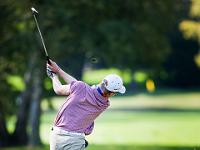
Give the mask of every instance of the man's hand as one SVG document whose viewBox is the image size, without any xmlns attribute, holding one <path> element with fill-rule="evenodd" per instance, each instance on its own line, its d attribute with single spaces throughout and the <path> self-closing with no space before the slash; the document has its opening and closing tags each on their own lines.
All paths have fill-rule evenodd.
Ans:
<svg viewBox="0 0 200 150">
<path fill-rule="evenodd" d="M 47 66 L 47 75 L 49 78 L 53 78 L 56 74 Z"/>
<path fill-rule="evenodd" d="M 60 68 L 54 61 L 50 60 L 51 64 L 50 63 L 49 65 L 47 61 L 47 67 L 53 72 L 57 74 L 58 74 L 58 73 L 60 69 Z"/>
<path fill-rule="evenodd" d="M 67 73 L 62 70 L 54 61 L 50 60 L 51 64 L 50 63 L 49 65 L 47 61 L 47 67 L 51 70 L 51 72 L 58 75 L 62 78 L 63 78 L 66 83 L 69 84 L 73 81 L 78 81 L 76 79 Z"/>
</svg>

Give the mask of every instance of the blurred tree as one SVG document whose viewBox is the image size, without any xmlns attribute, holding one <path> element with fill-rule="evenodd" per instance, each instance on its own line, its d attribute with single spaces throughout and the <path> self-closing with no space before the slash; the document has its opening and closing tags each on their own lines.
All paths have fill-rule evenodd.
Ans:
<svg viewBox="0 0 200 150">
<path fill-rule="evenodd" d="M 0 60 L 1 60 L 0 67 L 1 74 L 0 79 L 1 77 L 1 83 L 2 83 L 0 87 L 1 91 L 1 95 L 0 104 L 1 102 L 0 109 L 0 118 L 1 122 L 0 129 L 0 138 L 1 140 L 0 145 L 4 145 L 9 144 L 10 136 L 8 131 L 7 128 L 6 120 L 12 115 L 16 112 L 16 103 L 13 99 L 13 97 L 17 97 L 17 93 L 20 93 L 15 90 L 15 89 L 11 88 L 6 79 L 7 79 L 8 75 L 18 73 L 18 70 L 21 70 L 21 65 L 18 66 L 16 62 L 17 59 L 19 59 L 18 64 L 19 63 L 21 63 L 22 59 L 20 59 L 19 60 L 20 56 L 16 51 L 11 51 L 16 48 L 16 42 L 15 42 L 11 44 L 10 43 L 13 39 L 15 36 L 16 31 L 14 27 L 14 23 L 10 22 L 14 20 L 16 14 L 12 12 L 14 10 L 12 6 L 11 7 L 7 7 L 7 3 L 4 3 L 0 5 L 1 14 L 0 12 L 1 35 L 0 40 L 1 51 Z"/>
<path fill-rule="evenodd" d="M 162 81 L 161 83 L 165 86 L 167 86 L 175 88 L 187 88 L 198 87 L 200 83 L 200 78 L 199 80 L 200 72 L 194 61 L 194 56 L 198 51 L 198 43 L 194 41 L 190 40 L 185 40 L 182 35 L 179 31 L 178 26 L 177 27 L 172 34 L 171 32 L 170 39 L 172 50 L 171 54 L 168 57 L 163 66 L 164 66 L 163 70 L 160 72 L 158 74 Z"/>
<path fill-rule="evenodd" d="M 0 145 L 16 145 L 27 144 L 30 138 L 33 133 L 27 135 L 27 130 L 29 118 L 29 109 L 34 107 L 30 104 L 34 102 L 36 92 L 32 93 L 37 89 L 41 89 L 40 86 L 35 86 L 33 81 L 35 81 L 33 72 L 37 72 L 35 70 L 42 67 L 40 54 L 34 56 L 37 49 L 39 49 L 34 43 L 35 41 L 33 31 L 33 22 L 31 18 L 30 20 L 31 13 L 24 13 L 30 7 L 28 2 L 24 0 L 16 1 L 11 0 L 2 2 L 0 6 L 1 10 L 0 17 L 0 23 L 2 27 L 1 40 L 1 52 L 0 61 L 1 59 L 0 69 L 2 73 L 1 78 L 3 85 L 0 86 L 1 90 L 6 92 L 1 93 L 1 101 L 0 99 L 2 109 L 0 109 L 2 127 L 0 130 L 0 138 L 1 139 Z M 16 75 L 20 76 L 24 78 L 25 84 L 25 89 L 22 93 L 11 85 L 7 84 L 7 80 L 10 75 Z M 7 129 L 6 121 L 9 117 L 8 114 L 14 115 L 15 113 L 17 119 L 14 131 L 13 133 L 8 132 Z M 31 129 L 35 129 L 40 124 L 36 125 L 30 125 Z M 39 114 L 35 121 L 36 123 L 39 119 Z M 30 114 L 36 116 L 40 111 L 34 114 Z M 38 109 L 40 104 L 33 109 Z M 40 97 L 37 97 L 37 100 L 40 100 Z M 38 139 L 40 136 L 34 136 Z M 9 105 L 8 109 L 4 108 Z M 8 97 L 5 93 L 9 93 Z M 42 70 L 40 68 L 40 73 Z M 41 78 L 43 76 L 38 76 Z M 39 141 L 37 144 L 41 142 Z M 39 131 L 35 132 L 38 133 Z M 23 5 L 20 4 L 23 3 Z M 5 96 L 5 98 L 2 97 Z"/>
<path fill-rule="evenodd" d="M 102 53 L 100 53 L 104 60 L 112 66 L 114 65 L 125 69 L 128 68 L 134 71 L 139 68 L 148 69 L 155 69 L 159 68 L 162 63 L 165 59 L 170 50 L 170 46 L 167 40 L 166 35 L 167 31 L 172 27 L 173 23 L 175 9 L 174 5 L 174 1 L 157 1 L 153 0 L 149 1 L 143 0 L 145 1 L 126 1 L 122 3 L 118 2 L 114 2 L 109 5 L 106 5 L 111 7 L 110 12 L 113 17 L 99 24 L 99 27 L 102 39 L 100 40 L 102 49 L 101 48 Z M 114 12 L 113 15 L 111 12 Z"/>
<path fill-rule="evenodd" d="M 200 78 L 199 80 L 200 72 L 200 71 L 195 63 L 194 58 L 194 56 L 198 54 L 198 42 L 197 42 L 193 39 L 188 39 L 187 37 L 185 40 L 185 36 L 191 32 L 187 29 L 187 33 L 184 32 L 184 37 L 183 37 L 181 32 L 182 30 L 183 32 L 183 24 L 184 26 L 184 30 L 185 32 L 186 30 L 185 25 L 186 25 L 184 20 L 188 20 L 190 17 L 191 19 L 190 14 L 187 13 L 190 11 L 190 6 L 194 5 L 193 1 L 189 0 L 184 0 L 178 5 L 179 9 L 179 10 L 176 14 L 176 20 L 174 26 L 167 36 L 168 36 L 172 51 L 171 52 L 167 58 L 163 65 L 163 67 L 157 74 L 158 79 L 162 85 L 167 86 L 179 88 L 185 88 L 198 87 L 200 83 Z"/>
<path fill-rule="evenodd" d="M 200 48 L 200 2 L 199 0 L 191 0 L 191 4 L 189 16 L 191 17 L 187 20 L 183 20 L 180 24 L 180 29 L 183 33 L 184 37 L 187 39 L 193 39 L 197 40 L 197 41 L 199 45 Z M 198 53 L 194 55 L 194 60 L 198 67 L 200 67 L 200 49 L 199 49 Z"/>
<path fill-rule="evenodd" d="M 128 0 L 124 1 L 120 0 L 113 0 L 109 1 L 103 0 L 98 2 L 90 0 L 88 1 L 81 0 L 77 1 L 56 1 L 50 0 L 47 4 L 40 6 L 39 12 L 46 11 L 41 16 L 47 39 L 48 47 L 52 48 L 51 55 L 59 57 L 60 62 L 65 62 L 70 59 L 69 63 L 73 62 L 73 67 L 68 66 L 68 70 L 72 70 L 78 66 L 75 72 L 81 71 L 82 66 L 79 65 L 84 63 L 86 57 L 86 61 L 90 61 L 90 58 L 94 57 L 100 59 L 99 63 L 105 62 L 107 66 L 115 66 L 124 69 L 128 68 L 134 70 L 138 68 L 150 68 L 154 69 L 159 68 L 162 63 L 166 58 L 170 51 L 170 45 L 166 36 L 166 34 L 174 24 L 176 17 L 175 13 L 180 9 L 173 3 L 180 4 L 180 0 L 174 1 L 170 0 L 166 1 L 148 0 L 139 1 L 141 0 L 134 1 Z M 63 58 L 63 53 L 67 55 Z M 74 61 L 72 61 L 78 59 L 78 62 Z M 81 73 L 78 74 L 80 78 Z"/>
</svg>

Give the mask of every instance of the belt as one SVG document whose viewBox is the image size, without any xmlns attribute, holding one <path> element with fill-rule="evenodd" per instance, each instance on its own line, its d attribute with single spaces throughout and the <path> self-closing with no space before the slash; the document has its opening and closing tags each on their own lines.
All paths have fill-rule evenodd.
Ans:
<svg viewBox="0 0 200 150">
<path fill-rule="evenodd" d="M 52 132 L 53 130 L 59 132 L 60 132 L 64 134 L 68 134 L 75 135 L 85 136 L 85 134 L 84 133 L 80 133 L 71 131 L 67 131 L 58 127 L 54 126 L 53 128 L 52 126 Z"/>
</svg>

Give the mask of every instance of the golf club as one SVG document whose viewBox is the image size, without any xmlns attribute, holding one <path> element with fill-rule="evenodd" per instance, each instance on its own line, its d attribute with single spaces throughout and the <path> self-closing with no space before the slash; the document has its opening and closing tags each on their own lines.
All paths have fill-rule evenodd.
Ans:
<svg viewBox="0 0 200 150">
<path fill-rule="evenodd" d="M 42 44 L 44 48 L 45 53 L 47 62 L 49 63 L 47 64 L 51 64 L 50 59 L 48 55 L 48 54 L 44 41 L 42 34 L 40 30 L 40 29 L 36 16 L 37 13 L 38 15 L 38 11 L 33 7 L 31 7 L 31 9 L 36 25 L 41 39 L 42 43 Z"/>
</svg>

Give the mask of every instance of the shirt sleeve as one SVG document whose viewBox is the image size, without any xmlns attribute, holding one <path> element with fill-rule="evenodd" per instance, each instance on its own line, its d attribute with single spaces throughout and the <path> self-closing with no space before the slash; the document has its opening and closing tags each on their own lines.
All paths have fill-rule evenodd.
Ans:
<svg viewBox="0 0 200 150">
<path fill-rule="evenodd" d="M 85 132 L 85 135 L 87 135 L 91 134 L 94 128 L 94 122 L 85 130 L 84 134 Z"/>
<path fill-rule="evenodd" d="M 85 87 L 85 83 L 81 81 L 72 81 L 70 85 L 70 93 L 72 94 L 73 93 L 77 93 L 78 92 Z"/>
</svg>

